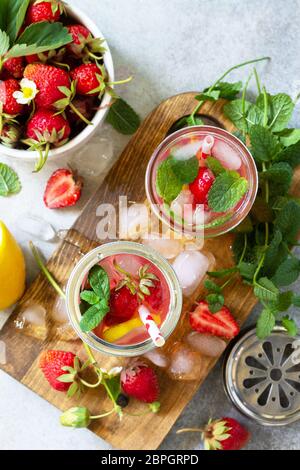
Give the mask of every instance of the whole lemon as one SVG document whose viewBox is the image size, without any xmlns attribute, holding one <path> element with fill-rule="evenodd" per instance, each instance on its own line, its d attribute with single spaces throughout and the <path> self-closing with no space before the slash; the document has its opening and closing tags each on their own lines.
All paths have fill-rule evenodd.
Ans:
<svg viewBox="0 0 300 470">
<path fill-rule="evenodd" d="M 3 222 L 0 219 L 0 310 L 6 309 L 19 300 L 23 293 L 25 288 L 25 260 L 21 249 Z"/>
</svg>

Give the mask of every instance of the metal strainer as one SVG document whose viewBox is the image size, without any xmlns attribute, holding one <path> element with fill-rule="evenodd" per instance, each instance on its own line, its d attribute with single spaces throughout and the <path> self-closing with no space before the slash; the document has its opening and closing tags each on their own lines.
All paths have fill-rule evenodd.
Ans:
<svg viewBox="0 0 300 470">
<path fill-rule="evenodd" d="M 236 342 L 226 356 L 224 364 L 224 384 L 226 392 L 233 403 L 242 413 L 263 425 L 285 425 L 300 419 L 300 361 L 296 364 L 293 343 L 300 338 L 290 337 L 283 328 L 278 326 L 274 330 L 271 336 L 265 340 L 259 340 L 256 335 L 255 328 L 251 328 L 241 337 Z"/>
</svg>

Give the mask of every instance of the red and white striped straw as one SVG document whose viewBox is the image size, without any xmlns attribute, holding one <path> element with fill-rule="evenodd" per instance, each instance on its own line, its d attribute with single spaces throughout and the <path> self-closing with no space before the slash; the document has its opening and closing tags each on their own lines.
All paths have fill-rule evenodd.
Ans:
<svg viewBox="0 0 300 470">
<path fill-rule="evenodd" d="M 138 310 L 139 311 L 139 315 L 141 320 L 145 326 L 149 335 L 156 347 L 160 347 L 164 346 L 165 342 L 165 340 L 161 334 L 161 333 L 150 312 L 145 306 L 141 305 Z"/>
</svg>

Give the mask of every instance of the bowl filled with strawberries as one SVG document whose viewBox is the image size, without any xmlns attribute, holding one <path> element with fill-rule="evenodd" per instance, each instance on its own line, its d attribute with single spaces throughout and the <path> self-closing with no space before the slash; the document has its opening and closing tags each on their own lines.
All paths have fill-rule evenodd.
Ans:
<svg viewBox="0 0 300 470">
<path fill-rule="evenodd" d="M 73 151 L 88 140 L 101 125 L 112 102 L 114 81 L 114 71 L 112 57 L 108 46 L 97 26 L 81 11 L 58 0 L 37 1 L 18 0 L 19 13 L 13 11 L 15 7 L 12 2 L 6 2 L 2 16 L 8 20 L 0 21 L 1 46 L 0 51 L 0 152 L 9 157 L 35 162 L 35 171 L 39 171 L 44 165 L 48 158 L 54 159 Z"/>
</svg>

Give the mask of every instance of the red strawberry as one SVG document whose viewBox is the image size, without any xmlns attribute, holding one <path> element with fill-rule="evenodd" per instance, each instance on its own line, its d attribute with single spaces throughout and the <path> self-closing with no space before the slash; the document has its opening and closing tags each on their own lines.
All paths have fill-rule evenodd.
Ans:
<svg viewBox="0 0 300 470">
<path fill-rule="evenodd" d="M 239 450 L 245 447 L 251 436 L 248 430 L 235 419 L 229 417 L 225 417 L 214 421 L 210 420 L 208 424 L 202 429 L 183 429 L 176 432 L 179 434 L 185 432 L 192 432 L 194 431 L 202 433 L 202 437 L 204 441 L 204 446 L 206 450 Z"/>
<path fill-rule="evenodd" d="M 66 374 L 66 371 L 62 370 L 62 367 L 74 367 L 74 361 L 76 356 L 72 352 L 68 352 L 56 350 L 50 350 L 46 351 L 43 351 L 40 357 L 39 362 L 39 366 L 42 370 L 45 376 L 52 388 L 59 391 L 65 392 L 69 390 L 71 382 L 65 383 L 59 381 L 56 379 L 62 375 Z"/>
<path fill-rule="evenodd" d="M 208 196 L 209 191 L 215 179 L 213 173 L 208 169 L 204 167 L 200 167 L 197 177 L 194 182 L 189 185 L 189 188 L 193 195 L 195 204 L 207 204 Z"/>
<path fill-rule="evenodd" d="M 135 398 L 146 403 L 151 403 L 155 402 L 158 398 L 159 394 L 159 385 L 157 376 L 153 369 L 142 362 L 138 361 L 134 361 L 132 365 L 123 370 L 121 374 L 121 385 L 123 390 L 127 395 Z"/>
<path fill-rule="evenodd" d="M 26 132 L 27 139 L 23 142 L 28 145 L 31 149 L 39 151 L 40 157 L 35 168 L 35 172 L 40 171 L 46 162 L 51 145 L 56 146 L 63 145 L 67 140 L 70 134 L 71 130 L 68 122 L 61 114 L 57 115 L 49 110 L 41 108 L 36 111 L 32 118 L 28 122 Z M 43 155 L 43 150 L 45 151 Z"/>
<path fill-rule="evenodd" d="M 161 284 L 159 281 L 153 280 L 155 281 L 152 281 L 154 285 L 153 287 L 149 287 L 150 295 L 151 296 L 145 296 L 145 300 L 154 310 L 158 310 L 160 308 L 162 301 L 163 293 L 162 289 Z"/>
<path fill-rule="evenodd" d="M 22 78 L 25 66 L 24 63 L 24 58 L 22 57 L 18 57 L 16 58 L 12 58 L 5 61 L 3 65 L 4 70 L 5 70 L 13 77 L 17 79 Z"/>
<path fill-rule="evenodd" d="M 92 118 L 93 112 L 94 103 L 94 99 L 92 96 L 91 98 L 87 97 L 79 97 L 74 99 L 72 103 L 73 107 L 71 109 L 71 107 L 67 109 L 67 115 L 68 119 L 71 124 L 78 124 L 82 122 L 82 117 L 79 116 L 78 113 L 86 119 L 89 120 Z M 74 112 L 74 108 L 78 111 L 76 112 L 75 110 Z"/>
<path fill-rule="evenodd" d="M 100 94 L 104 91 L 105 87 L 105 78 L 102 70 L 94 63 L 89 63 L 87 64 L 83 64 L 75 68 L 71 73 L 71 78 L 76 81 L 76 92 L 81 95 L 86 95 L 95 96 Z"/>
<path fill-rule="evenodd" d="M 96 58 L 101 59 L 101 54 L 106 51 L 102 44 L 104 40 L 99 38 L 94 38 L 89 30 L 84 26 L 80 24 L 76 24 L 68 26 L 69 33 L 72 35 L 73 41 L 72 43 L 67 44 L 66 48 L 68 52 L 69 52 L 78 58 L 84 58 L 90 56 Z M 95 56 L 98 52 L 99 56 Z"/>
<path fill-rule="evenodd" d="M 78 177 L 76 173 L 69 169 L 58 169 L 52 174 L 47 183 L 44 195 L 44 202 L 47 207 L 51 209 L 55 209 L 67 207 L 75 205 L 80 198 L 83 184 L 82 178 Z"/>
<path fill-rule="evenodd" d="M 34 63 L 26 66 L 24 73 L 24 77 L 34 81 L 39 91 L 35 99 L 35 103 L 38 108 L 56 109 L 55 103 L 58 101 L 66 98 L 66 94 L 59 90 L 59 87 L 64 87 L 68 89 L 70 88 L 70 79 L 68 74 L 66 71 L 56 67 L 39 63 Z"/>
<path fill-rule="evenodd" d="M 120 289 L 115 289 L 111 292 L 110 301 L 110 312 L 106 315 L 105 320 L 106 325 L 112 325 L 121 323 L 131 319 L 138 307 L 138 298 L 136 294 L 131 293 L 128 287 L 124 286 Z"/>
<path fill-rule="evenodd" d="M 64 11 L 63 3 L 57 0 L 53 0 L 43 1 L 38 0 L 29 6 L 26 17 L 26 24 L 29 24 L 43 21 L 54 22 L 59 20 L 61 15 Z"/>
<path fill-rule="evenodd" d="M 13 78 L 0 82 L 0 104 L 2 104 L 2 112 L 8 115 L 16 115 L 21 113 L 24 109 L 24 105 L 17 103 L 16 99 L 13 96 L 14 92 L 21 90 L 18 81 Z"/>
<path fill-rule="evenodd" d="M 227 307 L 223 306 L 221 310 L 215 314 L 212 314 L 209 309 L 207 301 L 201 301 L 197 307 L 194 311 L 190 313 L 190 323 L 192 328 L 198 332 L 226 338 L 231 339 L 235 337 L 239 333 L 240 329 L 239 326 Z"/>
</svg>

